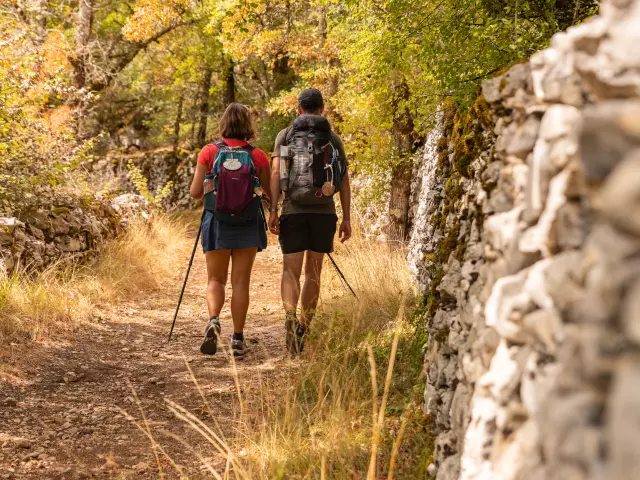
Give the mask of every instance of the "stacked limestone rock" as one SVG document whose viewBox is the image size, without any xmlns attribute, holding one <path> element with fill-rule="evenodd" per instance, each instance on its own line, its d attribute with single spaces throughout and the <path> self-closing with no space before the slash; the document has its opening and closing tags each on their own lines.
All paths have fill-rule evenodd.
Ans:
<svg viewBox="0 0 640 480">
<path fill-rule="evenodd" d="M 0 218 L 0 274 L 9 274 L 19 268 L 37 272 L 42 270 L 50 265 L 62 262 L 69 263 L 85 263 L 97 257 L 109 241 L 115 238 L 122 227 L 126 227 L 131 218 L 139 215 L 149 219 L 148 204 L 140 195 L 126 194 L 109 201 L 103 199 L 95 198 L 81 206 L 75 198 L 59 199 L 55 207 L 48 206 L 24 212 L 15 217 Z"/>
<path fill-rule="evenodd" d="M 456 304 L 441 305 L 429 319 L 432 336 L 427 355 L 428 382 L 425 394 L 425 410 L 433 416 L 438 435 L 434 462 L 438 479 L 640 479 L 640 399 L 640 358 L 637 353 L 640 342 L 640 110 L 640 60 L 636 46 L 640 38 L 640 0 L 619 0 L 603 4 L 600 15 L 553 38 L 552 47 L 483 86 L 484 98 L 492 107 L 496 138 L 481 176 L 498 178 L 481 204 L 484 220 L 480 244 L 484 252 L 477 262 L 459 267 L 449 257 L 447 273 L 439 284 L 455 292 Z M 413 257 L 427 241 L 423 233 L 413 240 Z M 428 268 L 420 280 L 426 289 L 431 281 Z M 419 273 L 428 261 L 415 262 Z"/>
</svg>

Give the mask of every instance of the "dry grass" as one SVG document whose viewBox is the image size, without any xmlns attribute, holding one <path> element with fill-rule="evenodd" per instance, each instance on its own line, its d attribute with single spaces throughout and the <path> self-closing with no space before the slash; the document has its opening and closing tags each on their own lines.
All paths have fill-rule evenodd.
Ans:
<svg viewBox="0 0 640 480">
<path fill-rule="evenodd" d="M 393 251 L 385 244 L 373 243 L 356 234 L 352 241 L 338 247 L 334 259 L 359 297 L 355 300 L 328 261 L 325 267 L 323 293 L 313 328 L 315 332 L 306 346 L 305 355 L 291 367 L 286 386 L 278 382 L 263 386 L 261 413 L 253 422 L 248 419 L 243 426 L 243 448 L 250 453 L 246 468 L 252 478 L 388 478 L 394 442 L 403 421 L 410 424 L 403 444 L 399 442 L 393 462 L 402 466 L 402 471 L 395 471 L 395 478 L 418 478 L 426 466 L 420 459 L 427 450 L 422 447 L 429 437 L 424 418 L 417 408 L 421 395 L 422 348 L 427 338 L 412 324 L 417 300 L 406 262 L 406 252 L 401 249 Z M 425 435 L 415 435 L 419 429 Z"/>
<path fill-rule="evenodd" d="M 123 236 L 109 245 L 94 265 L 79 267 L 56 265 L 34 277 L 20 271 L 10 276 L 0 276 L 0 343 L 16 336 L 26 336 L 37 339 L 75 329 L 79 324 L 92 320 L 96 305 L 120 299 L 131 298 L 140 293 L 160 287 L 162 280 L 176 271 L 178 263 L 182 261 L 189 247 L 190 240 L 187 235 L 188 222 L 183 219 L 157 215 L 149 224 L 142 221 L 132 223 Z"/>
<path fill-rule="evenodd" d="M 236 385 L 240 399 L 235 432 L 215 433 L 215 415 L 211 415 L 211 428 L 182 409 L 179 416 L 206 439 L 218 453 L 227 459 L 226 472 L 211 473 L 216 478 L 267 479 L 279 478 L 298 479 L 392 479 L 425 478 L 433 441 L 428 419 L 420 409 L 424 381 L 422 366 L 426 336 L 413 318 L 417 309 L 417 300 L 405 261 L 406 251 L 391 251 L 387 245 L 372 243 L 356 236 L 347 246 L 340 246 L 334 257 L 358 295 L 357 301 L 342 284 L 330 263 L 326 265 L 321 303 L 304 354 L 289 365 L 284 376 L 262 378 L 260 388 L 247 391 Z M 213 466 L 204 464 L 210 472 Z"/>
</svg>

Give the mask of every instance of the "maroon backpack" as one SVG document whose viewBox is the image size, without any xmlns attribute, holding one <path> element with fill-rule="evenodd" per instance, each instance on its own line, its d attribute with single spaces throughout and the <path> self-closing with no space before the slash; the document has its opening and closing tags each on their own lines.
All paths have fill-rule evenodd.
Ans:
<svg viewBox="0 0 640 480">
<path fill-rule="evenodd" d="M 218 148 L 211 171 L 207 175 L 205 183 L 213 181 L 213 190 L 205 194 L 205 209 L 212 210 L 218 219 L 229 223 L 244 224 L 256 219 L 259 208 L 259 199 L 254 189 L 261 185 L 256 174 L 252 153 L 255 147 L 248 145 L 241 147 L 231 147 L 223 141 L 214 143 Z"/>
</svg>

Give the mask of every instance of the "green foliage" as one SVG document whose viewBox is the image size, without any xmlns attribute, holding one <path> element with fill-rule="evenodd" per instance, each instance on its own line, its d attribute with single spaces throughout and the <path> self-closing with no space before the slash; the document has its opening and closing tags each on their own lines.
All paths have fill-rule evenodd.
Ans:
<svg viewBox="0 0 640 480">
<path fill-rule="evenodd" d="M 3 5 L 0 27 L 8 40 L 0 44 L 0 164 L 2 209 L 29 203 L 29 195 L 41 196 L 63 187 L 65 177 L 86 157 L 86 144 L 75 139 L 78 132 L 83 139 L 107 132 L 116 145 L 127 145 L 126 137 L 133 135 L 149 148 L 177 143 L 180 148 L 193 149 L 204 111 L 207 121 L 206 140 L 216 137 L 217 123 L 233 88 L 235 100 L 253 107 L 259 120 L 257 145 L 270 152 L 276 133 L 293 118 L 298 91 L 307 86 L 319 87 L 325 95 L 326 113 L 343 138 L 353 171 L 368 177 L 363 202 L 384 202 L 393 166 L 406 161 L 436 117 L 434 113 L 451 105 L 470 107 L 468 113 L 445 117 L 453 144 L 438 143 L 439 167 L 452 169 L 460 177 L 470 176 L 469 164 L 483 145 L 478 132 L 490 124 L 486 103 L 476 100 L 479 81 L 547 46 L 552 34 L 597 13 L 596 0 L 577 3 L 558 0 L 447 0 L 437 3 L 408 0 L 375 1 L 371 0 L 278 2 L 229 0 L 224 2 L 213 1 L 105 0 L 93 12 L 87 45 L 77 45 L 79 14 L 77 3 L 31 2 L 24 9 L 14 2 Z M 202 80 L 208 70 L 212 72 L 210 85 Z M 467 122 L 459 115 L 473 115 L 475 122 Z"/>
<path fill-rule="evenodd" d="M 449 333 L 449 328 L 443 328 L 439 330 L 434 334 L 434 339 L 439 342 L 441 343 L 445 342 L 448 338 L 450 331 Z"/>
<path fill-rule="evenodd" d="M 55 128 L 44 118 L 38 114 L 25 96 L 24 85 L 25 78 L 31 70 L 14 69 L 5 62 L 0 61 L 0 215 L 14 215 L 34 205 L 51 203 L 52 198 L 64 187 L 67 174 L 86 153 L 85 144 L 76 141 L 69 130 L 65 128 Z M 10 57 L 6 44 L 0 47 L 0 59 Z"/>
<path fill-rule="evenodd" d="M 257 122 L 257 139 L 251 143 L 257 147 L 268 153 L 273 151 L 273 149 L 277 135 L 283 129 L 289 126 L 295 118 L 293 115 L 283 115 L 276 113 L 264 117 Z"/>
<path fill-rule="evenodd" d="M 134 185 L 139 194 L 143 197 L 152 205 L 156 208 L 161 208 L 164 200 L 170 196 L 173 186 L 173 182 L 169 181 L 166 185 L 158 190 L 155 195 L 148 189 L 148 180 L 142 173 L 139 168 L 135 166 L 133 162 L 130 159 L 127 165 L 129 181 Z"/>
</svg>

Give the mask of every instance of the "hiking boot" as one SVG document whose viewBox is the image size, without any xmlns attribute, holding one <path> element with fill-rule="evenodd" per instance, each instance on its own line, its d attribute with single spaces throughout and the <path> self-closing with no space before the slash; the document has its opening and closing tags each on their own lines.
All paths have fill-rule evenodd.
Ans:
<svg viewBox="0 0 640 480">
<path fill-rule="evenodd" d="M 286 347 L 290 354 L 294 356 L 302 352 L 304 345 L 304 337 L 306 333 L 306 329 L 300 324 L 293 313 L 286 313 L 285 328 L 286 334 L 285 339 Z"/>
<path fill-rule="evenodd" d="M 245 355 L 246 351 L 245 346 L 245 342 L 244 338 L 242 339 L 233 339 L 232 337 L 231 344 L 231 349 L 234 357 L 241 357 Z"/>
<path fill-rule="evenodd" d="M 299 353 L 302 353 L 304 347 L 304 343 L 307 332 L 307 328 L 303 327 L 299 322 L 296 329 L 296 340 L 297 348 Z"/>
<path fill-rule="evenodd" d="M 296 317 L 294 313 L 287 312 L 285 319 L 285 342 L 286 348 L 290 354 L 294 355 L 297 353 L 296 338 L 296 332 L 298 323 Z"/>
<path fill-rule="evenodd" d="M 221 331 L 221 327 L 218 318 L 214 316 L 210 320 L 205 330 L 205 336 L 200 348 L 201 353 L 208 355 L 212 355 L 216 353 L 217 349 L 217 344 Z"/>
</svg>

